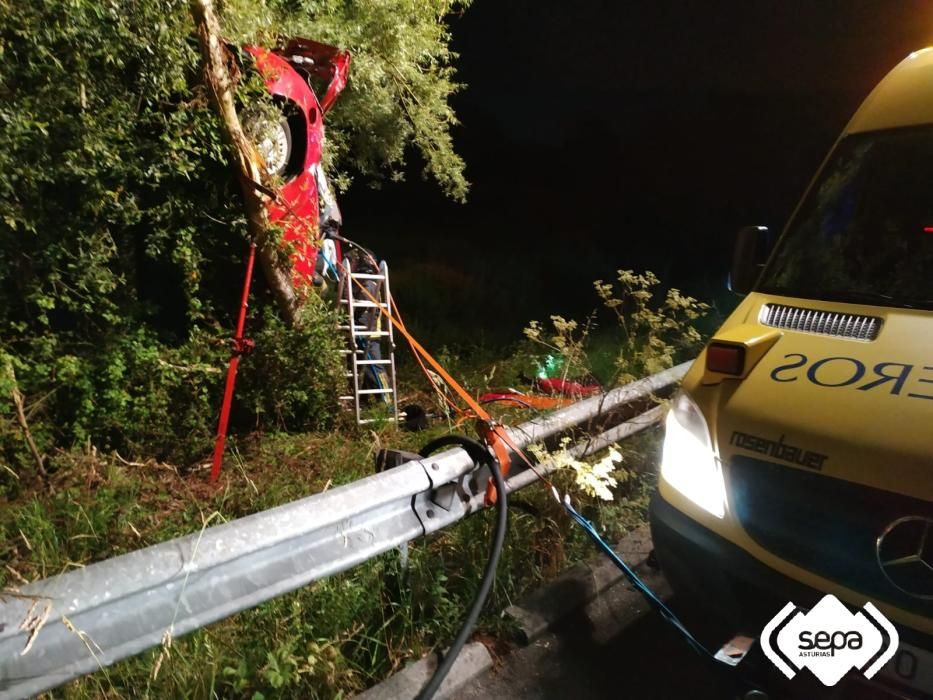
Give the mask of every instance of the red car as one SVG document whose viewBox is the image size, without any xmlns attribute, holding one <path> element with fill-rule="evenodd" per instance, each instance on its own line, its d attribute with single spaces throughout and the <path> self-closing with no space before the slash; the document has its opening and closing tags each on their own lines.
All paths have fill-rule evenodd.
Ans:
<svg viewBox="0 0 933 700">
<path fill-rule="evenodd" d="M 244 120 L 247 131 L 251 133 L 271 175 L 279 176 L 285 181 L 280 190 L 281 201 L 271 203 L 268 208 L 269 221 L 284 228 L 284 239 L 292 245 L 293 283 L 297 289 L 313 284 L 323 232 L 340 225 L 340 214 L 321 167 L 321 161 L 324 132 L 323 117 L 334 103 L 346 84 L 350 61 L 350 54 L 333 46 L 295 37 L 280 49 L 271 50 L 253 46 L 246 47 L 281 112 L 281 118 L 271 124 L 267 116 L 250 119 L 248 112 Z M 340 252 L 338 241 L 323 241 L 328 265 L 339 266 Z M 323 98 L 319 100 L 312 86 L 312 81 L 326 85 Z"/>
</svg>

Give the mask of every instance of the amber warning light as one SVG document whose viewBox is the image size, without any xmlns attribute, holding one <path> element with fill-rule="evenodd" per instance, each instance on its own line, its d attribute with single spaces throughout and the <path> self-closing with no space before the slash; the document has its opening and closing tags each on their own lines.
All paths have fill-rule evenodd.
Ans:
<svg viewBox="0 0 933 700">
<path fill-rule="evenodd" d="M 745 360 L 745 347 L 741 345 L 736 345 L 717 342 L 713 342 L 707 347 L 706 362 L 707 371 L 733 375 L 743 375 Z"/>
</svg>

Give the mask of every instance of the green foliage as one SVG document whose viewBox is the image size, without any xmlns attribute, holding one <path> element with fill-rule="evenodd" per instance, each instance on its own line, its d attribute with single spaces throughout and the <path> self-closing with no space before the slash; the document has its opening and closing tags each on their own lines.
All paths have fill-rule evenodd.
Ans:
<svg viewBox="0 0 933 700">
<path fill-rule="evenodd" d="M 142 328 L 108 338 L 108 343 L 86 356 L 66 355 L 61 358 L 53 376 L 62 378 L 54 407 L 63 410 L 55 416 L 61 432 L 79 442 L 91 441 L 103 449 L 127 448 L 134 454 L 151 454 L 161 459 L 184 460 L 209 447 L 210 426 L 205 426 L 205 418 L 214 415 L 222 376 L 221 368 L 225 355 L 220 340 L 196 331 L 184 346 L 174 348 L 161 345 L 153 335 Z"/>
<path fill-rule="evenodd" d="M 337 410 L 337 392 L 345 387 L 343 356 L 339 352 L 343 345 L 342 336 L 334 331 L 339 317 L 317 297 L 312 297 L 302 310 L 303 317 L 297 328 L 289 329 L 271 309 L 266 311 L 263 328 L 255 337 L 256 347 L 243 365 L 242 381 L 238 384 L 239 400 L 248 410 L 246 415 L 253 416 L 268 428 L 287 430 L 307 430 L 331 425 Z M 275 378 L 276 391 L 270 393 L 268 386 L 270 377 Z"/>
<path fill-rule="evenodd" d="M 526 338 L 535 344 L 549 349 L 552 353 L 542 358 L 538 365 L 540 375 L 543 371 L 548 376 L 559 376 L 563 379 L 576 378 L 587 372 L 588 368 L 587 343 L 590 334 L 593 318 L 591 317 L 582 325 L 572 319 L 566 319 L 560 315 L 551 315 L 549 330 L 538 321 L 532 319 L 523 332 Z"/>
<path fill-rule="evenodd" d="M 227 351 L 222 337 L 233 328 L 243 270 L 246 228 L 238 185 L 232 177 L 217 121 L 201 84 L 199 52 L 187 0 L 135 0 L 121 4 L 81 0 L 17 3 L 0 0 L 0 365 L 15 368 L 16 385 L 26 399 L 30 427 L 41 452 L 90 441 L 100 446 L 186 461 L 204 453 L 213 432 Z M 233 0 L 219 7 L 227 39 L 236 45 L 252 40 L 271 47 L 288 36 L 302 35 L 344 46 L 354 53 L 350 84 L 328 122 L 328 165 L 345 186 L 353 172 L 374 180 L 380 173 L 400 174 L 411 145 L 421 152 L 428 171 L 452 197 L 462 198 L 468 189 L 448 134 L 456 120 L 446 101 L 456 88 L 445 16 L 467 4 L 459 0 L 386 0 L 374 3 L 274 0 L 259 3 Z M 327 334 L 311 325 L 331 321 L 316 308 L 308 325 L 289 332 L 262 309 L 271 302 L 259 279 L 252 302 L 251 331 L 263 315 L 257 354 L 243 362 L 244 392 L 238 424 L 282 426 L 319 425 L 334 408 L 329 393 L 334 385 Z M 12 471 L 25 471 L 30 461 L 13 414 L 8 374 L 4 371 L 0 391 L 0 490 Z M 247 104 L 263 91 L 254 72 L 245 71 L 240 97 Z M 263 369 L 251 378 L 251 363 Z"/>
<path fill-rule="evenodd" d="M 618 466 L 624 460 L 616 444 L 612 444 L 605 452 L 601 459 L 593 461 L 584 460 L 574 455 L 570 448 L 571 437 L 565 436 L 561 440 L 557 449 L 548 450 L 544 444 L 533 444 L 528 449 L 539 463 L 547 461 L 552 462 L 556 468 L 572 470 L 574 477 L 575 486 L 588 496 L 611 502 L 614 498 L 612 490 L 632 476 L 630 472 Z"/>
<path fill-rule="evenodd" d="M 619 270 L 618 275 L 618 286 L 598 280 L 593 284 L 605 307 L 613 312 L 623 332 L 623 338 L 616 362 L 620 382 L 624 384 L 672 367 L 678 357 L 697 349 L 702 345 L 703 339 L 695 324 L 709 311 L 710 306 L 682 293 L 677 288 L 669 288 L 662 303 L 653 303 L 655 290 L 661 282 L 650 270 L 638 275 L 630 270 Z"/>
<path fill-rule="evenodd" d="M 701 345 L 704 339 L 696 326 L 711 307 L 681 293 L 677 288 L 668 288 L 663 302 L 654 301 L 655 291 L 661 281 L 650 271 L 638 275 L 630 270 L 619 270 L 618 285 L 598 280 L 594 282 L 595 291 L 617 323 L 617 332 L 610 337 L 616 347 L 614 376 L 610 384 L 624 384 L 669 368 Z M 590 347 L 591 332 L 597 317 L 593 313 L 583 324 L 555 315 L 550 318 L 550 328 L 537 321 L 531 321 L 524 331 L 525 337 L 535 345 L 549 350 L 558 358 L 563 378 L 574 378 L 590 375 L 595 358 Z M 539 364 L 546 362 L 548 358 L 542 358 Z"/>
</svg>

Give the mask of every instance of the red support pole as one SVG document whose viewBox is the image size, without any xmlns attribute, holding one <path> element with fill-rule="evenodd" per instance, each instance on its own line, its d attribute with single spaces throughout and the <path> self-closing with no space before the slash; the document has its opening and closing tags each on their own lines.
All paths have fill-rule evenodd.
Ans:
<svg viewBox="0 0 933 700">
<path fill-rule="evenodd" d="M 238 366 L 241 355 L 251 349 L 252 343 L 243 337 L 254 265 L 256 248 L 256 244 L 251 242 L 249 252 L 240 308 L 236 330 L 233 342 L 232 354 L 228 368 L 223 399 L 217 432 L 210 476 L 210 482 L 216 482 L 221 469 L 231 405 Z"/>
</svg>

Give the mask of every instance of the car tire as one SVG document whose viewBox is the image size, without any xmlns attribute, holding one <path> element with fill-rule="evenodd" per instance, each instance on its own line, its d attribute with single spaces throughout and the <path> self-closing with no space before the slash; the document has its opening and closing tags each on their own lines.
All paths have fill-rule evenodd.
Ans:
<svg viewBox="0 0 933 700">
<path fill-rule="evenodd" d="M 262 115 L 247 115 L 244 120 L 245 132 L 253 141 L 257 150 L 264 160 L 268 175 L 273 176 L 279 176 L 285 173 L 290 163 L 292 154 L 292 137 L 291 128 L 288 120 L 284 114 L 280 115 L 277 121 L 264 114 Z"/>
</svg>

